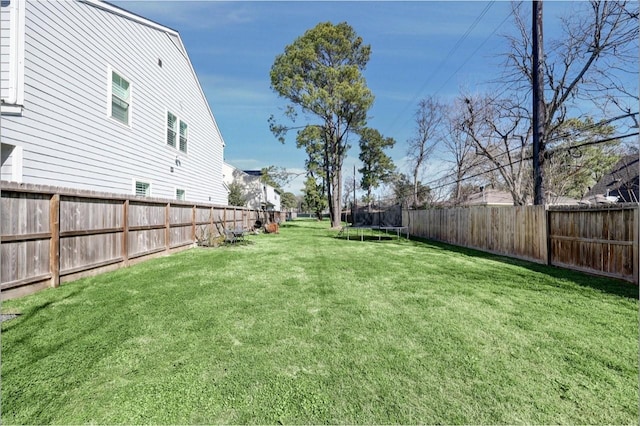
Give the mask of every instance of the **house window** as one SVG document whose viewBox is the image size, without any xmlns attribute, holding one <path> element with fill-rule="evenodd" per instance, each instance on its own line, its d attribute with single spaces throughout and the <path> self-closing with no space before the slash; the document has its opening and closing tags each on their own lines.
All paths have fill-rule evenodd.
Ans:
<svg viewBox="0 0 640 426">
<path fill-rule="evenodd" d="M 128 126 L 130 122 L 131 102 L 131 87 L 130 82 L 117 73 L 112 70 L 111 87 L 111 117 Z"/>
<path fill-rule="evenodd" d="M 135 181 L 135 195 L 138 196 L 142 196 L 149 197 L 151 194 L 151 187 L 150 183 L 141 181 Z"/>
<path fill-rule="evenodd" d="M 185 200 L 185 190 L 183 189 L 176 189 L 176 200 Z"/>
<path fill-rule="evenodd" d="M 170 112 L 167 112 L 167 145 L 175 148 L 176 146 L 177 129 L 178 121 L 176 116 Z"/>
<path fill-rule="evenodd" d="M 187 153 L 188 133 L 188 128 L 187 124 L 182 121 L 180 121 L 180 142 L 179 147 L 180 151 Z"/>
<path fill-rule="evenodd" d="M 171 112 L 167 112 L 167 145 L 176 148 L 185 153 L 187 152 L 188 140 L 188 124 L 179 118 Z"/>
</svg>

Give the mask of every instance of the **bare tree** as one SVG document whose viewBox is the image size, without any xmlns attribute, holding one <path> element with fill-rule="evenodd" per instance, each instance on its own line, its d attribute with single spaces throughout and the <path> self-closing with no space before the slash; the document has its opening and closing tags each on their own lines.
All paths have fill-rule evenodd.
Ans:
<svg viewBox="0 0 640 426">
<path fill-rule="evenodd" d="M 436 98 L 429 96 L 419 101 L 417 110 L 415 115 L 417 128 L 415 137 L 409 140 L 409 144 L 407 154 L 412 169 L 413 191 L 413 205 L 417 207 L 420 203 L 419 194 L 419 179 L 426 162 L 432 154 L 441 136 L 441 126 L 444 120 L 443 110 L 443 106 Z"/>
<path fill-rule="evenodd" d="M 453 105 L 446 107 L 444 111 L 445 114 L 443 126 L 443 132 L 441 140 L 443 149 L 448 155 L 445 161 L 452 163 L 453 169 L 454 185 L 450 195 L 453 205 L 458 205 L 462 200 L 464 196 L 463 190 L 466 179 L 471 175 L 477 174 L 480 169 L 479 166 L 485 161 L 484 157 L 476 155 L 476 149 L 474 143 L 464 129 L 466 102 L 465 104 L 464 99 L 459 98 L 454 101 Z"/>
<path fill-rule="evenodd" d="M 637 109 L 638 97 L 637 75 L 638 53 L 638 3 L 629 1 L 606 1 L 592 0 L 588 3 L 577 2 L 576 9 L 567 17 L 561 18 L 562 36 L 556 40 L 550 40 L 545 43 L 544 74 L 545 93 L 543 101 L 543 130 L 540 143 L 540 166 L 544 168 L 553 142 L 550 138 L 565 122 L 572 107 L 579 103 L 588 102 L 606 112 L 610 104 L 630 113 L 631 105 Z M 523 12 L 522 3 L 514 4 L 514 13 L 517 35 L 507 37 L 510 47 L 506 57 L 507 73 L 502 82 L 510 82 L 510 88 L 521 93 L 531 94 L 532 80 L 532 41 L 530 33 L 530 21 Z M 529 101 L 522 105 L 530 105 Z"/>
<path fill-rule="evenodd" d="M 521 106 L 518 99 L 493 99 L 488 96 L 469 96 L 464 99 L 465 106 L 463 118 L 460 129 L 463 134 L 468 137 L 475 149 L 475 154 L 486 159 L 490 168 L 486 169 L 489 179 L 492 172 L 497 172 L 506 190 L 511 193 L 515 205 L 524 205 L 529 195 L 527 181 L 530 177 L 527 172 L 529 168 L 527 162 L 530 145 L 529 143 L 532 131 L 527 110 Z"/>
</svg>

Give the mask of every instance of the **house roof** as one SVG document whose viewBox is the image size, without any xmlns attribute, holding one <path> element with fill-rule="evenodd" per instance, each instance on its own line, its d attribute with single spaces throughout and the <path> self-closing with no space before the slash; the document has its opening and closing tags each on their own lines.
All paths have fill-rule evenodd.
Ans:
<svg viewBox="0 0 640 426">
<path fill-rule="evenodd" d="M 103 0 L 78 0 L 80 1 L 110 12 L 147 26 L 166 32 L 170 32 L 178 36 L 178 31 L 137 14 L 129 11 Z"/>
<path fill-rule="evenodd" d="M 484 189 L 484 190 L 470 195 L 460 204 L 464 206 L 487 205 L 504 205 L 506 206 L 513 205 L 513 198 L 510 192 L 493 189 Z"/>
<path fill-rule="evenodd" d="M 619 201 L 628 202 L 637 202 L 639 194 L 640 158 L 638 154 L 634 154 L 623 157 L 619 160 L 608 174 L 607 174 L 595 185 L 587 192 L 585 198 L 589 198 L 597 196 L 619 196 Z"/>
<path fill-rule="evenodd" d="M 551 194 L 547 194 L 547 200 L 548 204 L 553 205 L 579 205 L 581 201 L 574 198 L 573 198 L 565 196 L 558 196 Z"/>
</svg>

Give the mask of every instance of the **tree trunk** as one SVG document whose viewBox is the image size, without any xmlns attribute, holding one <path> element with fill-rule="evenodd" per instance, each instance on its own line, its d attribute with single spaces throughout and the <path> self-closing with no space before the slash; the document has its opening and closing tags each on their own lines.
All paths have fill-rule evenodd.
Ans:
<svg viewBox="0 0 640 426">
<path fill-rule="evenodd" d="M 418 208 L 419 203 L 418 190 L 418 175 L 419 169 L 421 162 L 418 162 L 418 163 L 414 169 L 413 174 L 413 208 Z"/>
<path fill-rule="evenodd" d="M 338 168 L 332 172 L 331 185 L 332 189 L 330 198 L 331 204 L 331 225 L 333 228 L 337 228 L 341 226 L 341 178 L 340 169 Z"/>
</svg>

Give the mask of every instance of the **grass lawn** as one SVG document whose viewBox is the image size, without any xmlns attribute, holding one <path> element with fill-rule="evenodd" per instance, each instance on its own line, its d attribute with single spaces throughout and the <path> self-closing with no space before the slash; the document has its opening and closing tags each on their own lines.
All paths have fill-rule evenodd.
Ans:
<svg viewBox="0 0 640 426">
<path fill-rule="evenodd" d="M 633 285 L 438 244 L 392 239 L 359 241 L 336 239 L 327 222 L 297 221 L 284 225 L 280 234 L 250 236 L 248 244 L 214 249 L 194 249 L 3 303 L 2 312 L 21 312 L 19 317 L 2 323 L 2 424 L 210 424 L 214 423 L 353 424 L 638 424 L 638 288 Z"/>
</svg>

